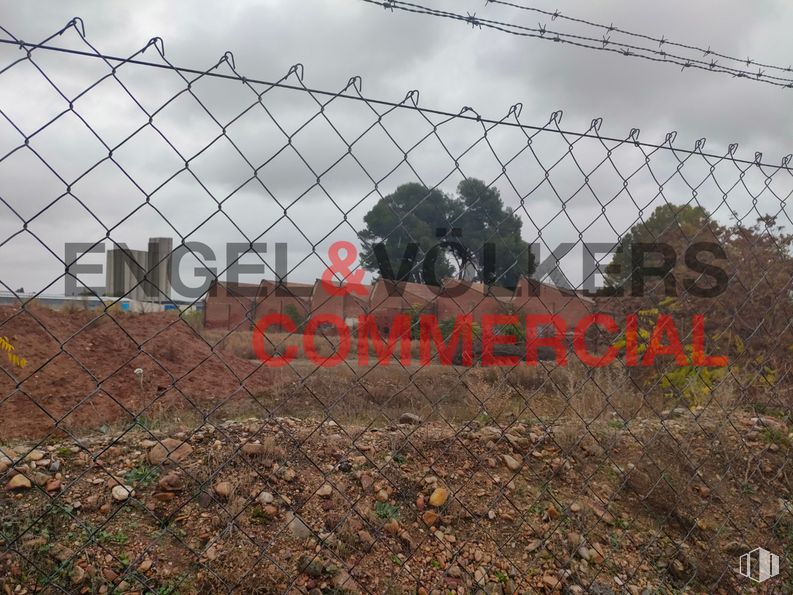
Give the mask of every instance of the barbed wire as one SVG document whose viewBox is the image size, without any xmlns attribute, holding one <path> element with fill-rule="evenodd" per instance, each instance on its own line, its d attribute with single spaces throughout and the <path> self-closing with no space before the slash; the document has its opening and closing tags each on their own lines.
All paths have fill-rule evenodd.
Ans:
<svg viewBox="0 0 793 595">
<path fill-rule="evenodd" d="M 298 70 L 291 71 L 283 80 L 270 81 L 257 78 L 219 72 L 215 70 L 204 70 L 167 63 L 159 63 L 132 57 L 122 57 L 50 45 L 46 43 L 34 43 L 13 39 L 0 39 L 0 44 L 15 45 L 21 48 L 38 49 L 103 60 L 117 64 L 130 64 L 168 70 L 184 74 L 202 75 L 211 78 L 234 80 L 246 83 L 290 90 L 307 90 L 319 96 L 331 96 L 383 106 L 392 107 L 434 115 L 452 117 L 460 120 L 479 121 L 488 124 L 498 124 L 508 127 L 516 127 L 534 131 L 555 130 L 551 127 L 525 123 L 519 120 L 524 105 L 518 102 L 509 108 L 508 115 L 513 119 L 487 117 L 475 114 L 467 106 L 456 112 L 425 106 L 419 106 L 418 101 L 420 94 L 415 90 L 409 91 L 401 101 L 391 101 L 348 92 L 349 85 L 339 92 L 285 82 L 291 76 L 298 76 Z M 636 145 L 654 149 L 667 148 L 681 154 L 695 154 L 715 159 L 728 158 L 733 162 L 767 168 L 791 169 L 792 154 L 783 155 L 779 164 L 763 161 L 763 153 L 756 152 L 753 160 L 738 156 L 739 143 L 730 144 L 726 153 L 721 154 L 704 151 L 707 141 L 705 137 L 695 140 L 693 149 L 674 145 L 678 131 L 671 131 L 665 134 L 664 141 L 655 143 L 639 139 L 641 130 L 633 128 L 626 137 L 617 137 L 599 133 L 604 122 L 603 118 L 594 118 L 587 132 L 559 128 L 558 133 L 568 136 L 596 139 L 608 142 L 623 143 L 627 140 Z M 562 120 L 563 110 L 557 110 L 551 114 L 550 123 Z M 150 42 L 139 54 L 157 44 Z M 157 50 L 164 59 L 164 53 L 158 46 Z"/>
<path fill-rule="evenodd" d="M 793 78 L 769 74 L 766 70 L 791 73 L 791 67 L 774 67 L 760 64 L 755 71 L 720 64 L 715 57 L 723 55 L 703 50 L 704 57 L 713 56 L 710 60 L 667 52 L 663 47 L 667 45 L 666 40 L 657 48 L 650 48 L 612 39 L 605 34 L 599 38 L 553 30 L 542 24 L 534 27 L 480 17 L 473 13 L 462 14 L 433 8 L 417 3 L 400 0 L 359 0 L 367 3 L 377 5 L 391 11 L 398 10 L 418 14 L 455 20 L 469 25 L 473 28 L 486 28 L 521 37 L 526 37 L 566 44 L 587 49 L 606 52 L 663 63 L 675 64 L 685 70 L 690 68 L 717 73 L 727 74 L 736 78 L 742 78 L 784 88 L 793 88 Z M 753 60 L 747 59 L 743 61 L 748 66 L 756 64 Z M 673 44 L 669 42 L 668 46 L 686 48 L 684 44 Z M 604 26 L 607 31 L 611 26 Z"/>
<path fill-rule="evenodd" d="M 712 57 L 726 60 L 745 65 L 788 73 L 793 73 L 793 66 L 781 66 L 762 62 L 749 58 L 739 58 L 713 50 L 710 46 L 705 47 L 673 41 L 664 36 L 658 37 L 631 31 L 616 26 L 612 23 L 608 25 L 566 15 L 559 10 L 551 11 L 521 4 L 507 0 L 485 0 L 485 4 L 494 4 L 508 6 L 519 10 L 541 14 L 555 20 L 563 20 L 574 23 L 581 24 L 600 29 L 607 33 L 616 33 L 656 43 L 660 47 L 665 46 L 676 47 L 696 52 L 705 57 Z"/>
</svg>

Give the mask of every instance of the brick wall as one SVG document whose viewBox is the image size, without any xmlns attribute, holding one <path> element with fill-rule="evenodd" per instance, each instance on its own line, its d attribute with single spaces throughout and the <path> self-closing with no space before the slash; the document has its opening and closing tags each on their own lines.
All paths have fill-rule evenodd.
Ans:
<svg viewBox="0 0 793 595">
<path fill-rule="evenodd" d="M 206 301 L 205 324 L 208 328 L 249 329 L 253 321 L 267 314 L 286 314 L 296 311 L 301 318 L 321 314 L 333 315 L 345 320 L 357 319 L 362 313 L 375 316 L 381 328 L 387 328 L 392 317 L 401 313 L 408 313 L 416 308 L 435 315 L 441 320 L 469 314 L 479 323 L 486 314 L 556 314 L 561 316 L 571 331 L 579 320 L 593 310 L 593 302 L 572 292 L 562 290 L 524 278 L 514 293 L 497 287 L 488 295 L 483 284 L 448 281 L 443 289 L 412 283 L 400 283 L 401 294 L 388 292 L 398 286 L 391 282 L 379 280 L 371 287 L 368 296 L 344 295 L 331 295 L 318 280 L 313 284 L 288 284 L 289 289 L 297 296 L 277 290 L 273 281 L 264 281 L 258 285 L 213 283 Z"/>
</svg>

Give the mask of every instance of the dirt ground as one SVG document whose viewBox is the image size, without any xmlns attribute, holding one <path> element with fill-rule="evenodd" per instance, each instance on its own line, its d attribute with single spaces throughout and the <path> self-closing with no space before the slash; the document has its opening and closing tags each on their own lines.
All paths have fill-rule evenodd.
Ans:
<svg viewBox="0 0 793 595">
<path fill-rule="evenodd" d="M 225 348 L 172 314 L 130 315 L 0 308 L 0 331 L 30 363 L 21 371 L 4 362 L 0 383 L 0 503 L 0 589 L 5 593 L 357 593 L 562 593 L 566 594 L 793 593 L 793 500 L 789 475 L 791 435 L 787 411 L 716 399 L 689 409 L 638 395 L 630 379 L 605 369 L 597 377 L 578 370 L 521 369 L 505 375 L 492 370 L 431 366 L 320 369 L 305 360 L 282 370 L 263 370 L 240 349 Z M 740 555 L 760 545 L 780 556 L 781 575 L 759 586 L 735 572 Z"/>
<path fill-rule="evenodd" d="M 664 405 L 637 398 L 628 378 L 605 371 L 595 380 L 584 372 L 540 364 L 536 369 L 522 366 L 509 371 L 508 377 L 499 376 L 496 370 L 476 370 L 450 366 L 414 364 L 403 368 L 396 360 L 380 366 L 373 350 L 367 367 L 359 367 L 355 348 L 344 363 L 330 369 L 301 358 L 284 368 L 267 368 L 254 358 L 250 332 L 198 331 L 174 313 L 134 314 L 111 312 L 101 314 L 85 310 L 61 311 L 31 306 L 24 309 L 0 306 L 0 336 L 6 336 L 28 363 L 22 370 L 0 356 L 0 440 L 43 438 L 52 435 L 75 435 L 105 425 L 150 425 L 176 417 L 194 422 L 219 422 L 242 414 L 311 417 L 329 414 L 335 418 L 381 425 L 396 421 L 405 410 L 425 417 L 463 422 L 484 415 L 495 417 L 508 411 L 516 415 L 532 412 L 535 417 L 557 417 L 562 414 L 598 412 L 604 410 L 602 386 L 614 395 L 608 404 L 630 417 L 649 404 L 654 410 Z M 299 337 L 275 335 L 273 341 L 282 346 L 300 343 Z M 324 356 L 332 353 L 334 337 L 317 339 Z M 418 341 L 413 358 L 418 361 Z"/>
<path fill-rule="evenodd" d="M 0 559 L 0 583 L 6 592 L 267 593 L 474 593 L 707 593 L 748 593 L 748 581 L 734 572 L 738 555 L 760 544 L 783 557 L 783 575 L 755 592 L 789 593 L 792 583 L 788 568 L 793 536 L 786 469 L 790 446 L 766 440 L 762 430 L 780 422 L 739 415 L 726 428 L 714 411 L 671 411 L 666 418 L 624 426 L 596 423 L 574 436 L 567 427 L 517 422 L 507 425 L 400 424 L 375 430 L 350 425 L 290 418 L 248 419 L 186 430 L 172 429 L 87 437 L 78 444 L 58 441 L 32 451 L 22 445 L 6 448 L 2 482 L 11 486 L 16 474 L 32 478 L 32 487 L 7 488 L 0 497 L 4 546 Z"/>
<path fill-rule="evenodd" d="M 267 373 L 255 362 L 245 360 L 229 352 L 212 351 L 210 344 L 185 321 L 172 313 L 134 314 L 111 312 L 100 314 L 87 310 L 57 311 L 42 307 L 0 307 L 0 335 L 9 338 L 16 352 L 28 361 L 22 370 L 0 357 L 0 440 L 18 437 L 37 438 L 53 433 L 68 434 L 109 423 L 134 423 L 135 416 L 146 419 L 164 415 L 175 410 L 201 417 L 212 410 L 213 403 L 233 401 L 261 390 L 266 384 Z M 142 377 L 135 374 L 136 369 L 143 370 Z"/>
</svg>

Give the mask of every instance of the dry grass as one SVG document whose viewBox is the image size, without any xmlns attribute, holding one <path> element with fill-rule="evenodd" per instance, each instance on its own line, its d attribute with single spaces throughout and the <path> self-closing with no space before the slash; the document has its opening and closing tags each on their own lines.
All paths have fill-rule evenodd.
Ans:
<svg viewBox="0 0 793 595">
<path fill-rule="evenodd" d="M 245 359 L 255 359 L 255 354 L 252 345 L 252 331 L 238 331 L 230 332 L 225 330 L 205 329 L 200 332 L 201 334 L 213 348 L 222 352 L 227 352 Z"/>
<path fill-rule="evenodd" d="M 215 349 L 228 352 L 246 359 L 257 359 L 253 346 L 253 331 L 237 331 L 215 330 L 203 330 L 202 335 Z M 301 334 L 293 333 L 271 333 L 266 334 L 267 340 L 267 351 L 276 355 L 283 355 L 289 347 L 295 347 L 302 352 L 303 346 L 303 338 Z M 317 342 L 317 351 L 322 355 L 327 356 L 333 353 L 334 345 L 331 339 L 324 340 L 320 337 Z"/>
<path fill-rule="evenodd" d="M 637 390 L 626 390 L 617 370 L 587 370 L 583 366 L 567 368 L 558 367 L 472 368 L 434 365 L 401 367 L 397 362 L 362 369 L 352 362 L 327 369 L 305 361 L 296 361 L 291 367 L 275 370 L 273 387 L 260 397 L 268 408 L 283 414 L 299 417 L 330 414 L 337 420 L 370 421 L 378 425 L 394 422 L 403 412 L 412 412 L 428 419 L 443 419 L 462 423 L 473 420 L 509 422 L 518 419 L 551 423 L 564 419 L 587 425 L 596 421 L 604 424 L 616 418 L 628 420 L 651 411 L 646 398 Z"/>
<path fill-rule="evenodd" d="M 253 347 L 253 331 L 230 331 L 215 329 L 206 329 L 202 331 L 202 336 L 215 348 L 246 359 L 257 359 Z M 276 355 L 284 355 L 289 348 L 297 348 L 299 359 L 305 359 L 305 342 L 302 334 L 296 333 L 290 333 L 268 332 L 265 339 L 267 352 Z M 314 350 L 319 357 L 326 358 L 335 354 L 341 341 L 337 335 L 317 333 L 314 343 Z M 359 347 L 357 334 L 352 333 L 347 360 L 351 362 L 357 362 L 359 355 Z M 367 360 L 371 363 L 376 362 L 378 357 L 377 350 L 371 342 L 367 340 L 366 345 Z M 420 342 L 414 339 L 411 343 L 411 359 L 418 362 L 420 356 Z M 398 347 L 394 355 L 399 356 Z"/>
<path fill-rule="evenodd" d="M 458 424 L 473 420 L 509 422 L 518 419 L 557 426 L 558 439 L 573 448 L 582 435 L 608 435 L 615 428 L 645 417 L 655 417 L 657 412 L 681 404 L 671 402 L 658 387 L 648 390 L 638 379 L 636 370 L 628 371 L 620 361 L 604 368 L 588 368 L 572 356 L 565 367 L 551 362 L 540 362 L 537 366 L 491 367 L 419 366 L 419 341 L 411 342 L 412 365 L 403 367 L 393 356 L 378 365 L 376 349 L 367 343 L 368 366 L 359 366 L 357 336 L 353 333 L 348 358 L 334 367 L 324 367 L 305 359 L 302 334 L 268 333 L 268 352 L 282 355 L 291 347 L 297 348 L 299 355 L 289 366 L 272 370 L 272 386 L 252 400 L 221 406 L 214 417 L 240 418 L 246 415 L 287 415 L 297 417 L 330 416 L 336 420 L 384 426 L 395 422 L 403 412 L 412 412 L 426 419 L 444 419 Z M 202 335 L 217 349 L 248 359 L 255 359 L 251 331 L 203 330 Z M 709 402 L 728 411 L 741 400 L 740 387 L 728 379 L 714 389 Z M 318 334 L 315 341 L 318 356 L 326 358 L 334 354 L 339 344 L 339 336 Z"/>
</svg>

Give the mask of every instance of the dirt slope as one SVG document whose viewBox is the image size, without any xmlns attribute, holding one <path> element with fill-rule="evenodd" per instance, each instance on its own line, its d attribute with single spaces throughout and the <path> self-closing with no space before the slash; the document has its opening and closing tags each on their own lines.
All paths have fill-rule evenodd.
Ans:
<svg viewBox="0 0 793 595">
<path fill-rule="evenodd" d="M 225 352 L 217 353 L 183 320 L 173 313 L 137 314 L 115 313 L 98 314 L 88 311 L 59 311 L 38 307 L 26 308 L 0 307 L 0 335 L 8 338 L 15 347 L 15 353 L 29 361 L 24 369 L 15 368 L 4 356 L 0 363 L 0 438 L 22 437 L 35 438 L 56 430 L 71 432 L 89 424 L 96 428 L 103 423 L 128 422 L 134 413 L 146 417 L 173 408 L 199 415 L 224 400 L 266 387 L 266 373 L 251 362 Z M 136 367 L 143 370 L 142 385 L 135 373 Z"/>
</svg>

